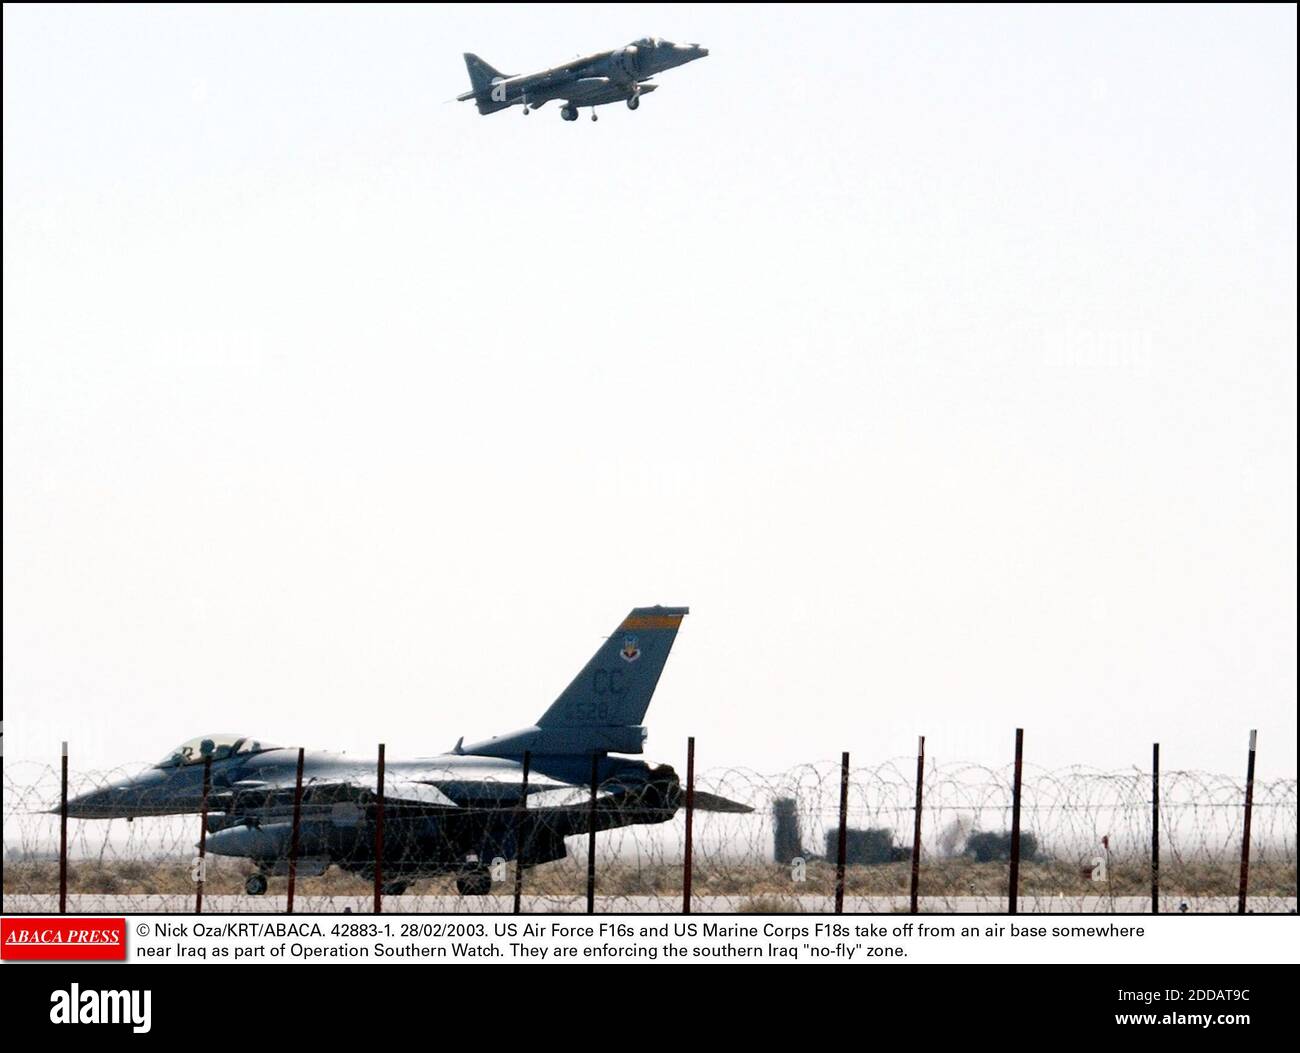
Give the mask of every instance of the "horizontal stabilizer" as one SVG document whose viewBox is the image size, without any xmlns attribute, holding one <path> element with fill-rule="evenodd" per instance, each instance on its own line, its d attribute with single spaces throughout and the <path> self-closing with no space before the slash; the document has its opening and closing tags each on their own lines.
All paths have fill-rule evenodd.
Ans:
<svg viewBox="0 0 1300 1053">
<path fill-rule="evenodd" d="M 692 790 L 692 805 L 695 810 L 736 814 L 748 814 L 754 811 L 753 807 L 714 794 L 698 790 Z"/>
</svg>

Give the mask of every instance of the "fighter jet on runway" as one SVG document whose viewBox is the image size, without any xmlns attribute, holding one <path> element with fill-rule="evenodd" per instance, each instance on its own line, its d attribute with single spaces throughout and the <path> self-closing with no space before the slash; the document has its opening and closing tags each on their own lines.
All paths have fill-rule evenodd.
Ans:
<svg viewBox="0 0 1300 1053">
<path fill-rule="evenodd" d="M 578 58 L 559 66 L 533 73 L 518 75 L 503 74 L 472 53 L 464 54 L 472 90 L 457 97 L 457 101 L 475 100 L 479 114 L 488 114 L 519 104 L 525 114 L 553 99 L 563 100 L 560 116 L 567 121 L 576 121 L 579 107 L 592 107 L 591 120 L 597 120 L 595 107 L 624 100 L 631 111 L 638 108 L 641 96 L 655 90 L 658 86 L 648 81 L 658 73 L 708 55 L 708 49 L 696 44 L 677 44 L 656 38 L 642 38 L 627 46 Z"/>
<path fill-rule="evenodd" d="M 565 837 L 589 832 L 592 826 L 591 791 L 593 756 L 597 767 L 596 830 L 671 821 L 683 799 L 675 769 L 609 754 L 641 754 L 646 730 L 641 724 L 687 608 L 635 608 L 533 726 L 468 745 L 459 742 L 450 753 L 428 759 L 386 762 L 382 801 L 383 826 L 381 879 L 388 894 L 400 894 L 417 877 L 454 874 L 462 895 L 483 895 L 492 889 L 491 861 L 500 858 L 528 867 L 565 857 Z M 209 771 L 207 849 L 215 854 L 251 858 L 259 869 L 245 882 L 248 894 L 264 894 L 269 876 L 288 872 L 299 752 L 240 735 L 210 735 L 183 744 L 144 774 L 75 798 L 67 806 L 69 817 L 95 819 L 199 813 L 203 807 L 204 770 Z M 296 868 L 299 875 L 321 874 L 332 864 L 374 880 L 379 797 L 376 765 L 329 753 L 309 752 L 304 755 Z M 693 804 L 703 810 L 749 812 L 748 807 L 696 790 Z M 526 797 L 523 791 L 525 750 L 530 758 Z"/>
</svg>

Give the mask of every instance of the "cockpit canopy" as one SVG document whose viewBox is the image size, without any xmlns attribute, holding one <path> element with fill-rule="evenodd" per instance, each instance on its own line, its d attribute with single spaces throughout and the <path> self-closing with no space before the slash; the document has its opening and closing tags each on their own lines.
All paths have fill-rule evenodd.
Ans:
<svg viewBox="0 0 1300 1053">
<path fill-rule="evenodd" d="M 662 42 L 661 38 L 645 37 L 635 41 L 633 45 L 638 48 L 649 49 L 656 49 Z"/>
<path fill-rule="evenodd" d="M 236 755 L 246 755 L 278 748 L 274 745 L 247 736 L 234 734 L 212 734 L 191 739 L 171 751 L 156 767 L 169 768 L 202 763 L 208 755 L 215 761 L 223 760 Z"/>
</svg>

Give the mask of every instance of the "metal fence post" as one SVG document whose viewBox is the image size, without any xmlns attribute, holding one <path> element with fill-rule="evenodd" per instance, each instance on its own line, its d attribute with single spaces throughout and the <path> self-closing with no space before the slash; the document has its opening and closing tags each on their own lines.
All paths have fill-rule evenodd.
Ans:
<svg viewBox="0 0 1300 1053">
<path fill-rule="evenodd" d="M 842 914 L 845 886 L 847 838 L 847 822 L 850 756 L 848 752 L 843 752 L 842 756 L 837 859 L 835 886 L 835 914 Z"/>
<path fill-rule="evenodd" d="M 586 897 L 588 914 L 593 914 L 595 907 L 596 847 L 597 799 L 599 776 L 598 766 L 599 757 L 594 751 L 592 757 L 589 820 L 587 875 Z"/>
<path fill-rule="evenodd" d="M 1248 765 L 1244 811 L 1238 907 L 1238 914 L 1246 914 L 1247 900 L 1254 775 L 1255 771 L 1257 731 L 1251 729 L 1249 740 Z"/>
<path fill-rule="evenodd" d="M 1160 761 L 1160 745 L 1156 742 L 1153 746 L 1152 777 L 1152 837 L 1151 860 L 1151 913 L 1159 914 L 1160 829 L 1159 796 Z"/>
<path fill-rule="evenodd" d="M 203 784 L 202 791 L 200 837 L 198 847 L 198 868 L 196 878 L 196 891 L 195 914 L 202 913 L 203 898 L 205 885 L 206 841 L 209 797 L 211 789 L 211 776 L 212 754 L 204 756 Z"/>
<path fill-rule="evenodd" d="M 527 824 L 527 802 L 531 760 L 531 751 L 526 749 L 523 753 L 521 795 L 518 815 L 516 823 L 515 844 L 516 862 L 514 880 L 513 914 L 521 914 L 521 905 L 523 878 L 522 851 L 524 834 Z"/>
<path fill-rule="evenodd" d="M 919 907 L 919 875 L 922 829 L 923 783 L 925 737 L 920 735 L 918 747 L 915 805 L 914 834 L 912 852 L 910 898 L 910 913 L 917 914 Z"/>
<path fill-rule="evenodd" d="M 1019 884 L 1020 844 L 1021 839 L 1020 828 L 1023 744 L 1023 729 L 1016 728 L 1015 753 L 1010 855 L 1009 892 L 1008 912 L 1016 915 L 1018 907 Z"/>
<path fill-rule="evenodd" d="M 687 771 L 684 860 L 683 881 L 683 900 L 682 913 L 688 915 L 691 911 L 692 878 L 693 868 L 693 827 L 695 740 L 694 736 L 688 736 Z"/>
<path fill-rule="evenodd" d="M 384 783 L 385 775 L 385 744 L 381 742 L 378 746 L 377 762 L 376 801 L 374 844 L 375 859 L 373 889 L 373 913 L 382 913 L 382 893 L 383 879 L 382 864 L 384 851 L 385 817 Z"/>
<path fill-rule="evenodd" d="M 288 864 L 288 880 L 286 913 L 293 913 L 294 907 L 296 876 L 296 867 L 299 848 L 299 842 L 305 751 L 301 746 L 298 753 L 290 848 Z"/>
<path fill-rule="evenodd" d="M 59 863 L 59 914 L 67 914 L 67 867 L 68 855 L 67 851 L 68 751 L 68 743 L 64 741 L 61 748 L 60 844 Z"/>
</svg>

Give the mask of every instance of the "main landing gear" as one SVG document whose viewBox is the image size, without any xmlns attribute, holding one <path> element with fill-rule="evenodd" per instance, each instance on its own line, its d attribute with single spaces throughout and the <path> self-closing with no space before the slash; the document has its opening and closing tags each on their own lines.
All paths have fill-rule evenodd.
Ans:
<svg viewBox="0 0 1300 1053">
<path fill-rule="evenodd" d="M 248 895 L 255 896 L 260 896 L 265 894 L 268 888 L 268 881 L 265 875 L 259 873 L 255 873 L 247 877 L 245 884 L 245 890 Z"/>
<path fill-rule="evenodd" d="M 578 116 L 577 109 L 568 105 L 561 107 L 560 114 L 563 120 L 568 121 L 576 121 Z"/>
<path fill-rule="evenodd" d="M 629 110 L 635 111 L 639 106 L 639 95 L 632 95 L 627 99 L 626 104 Z"/>
<path fill-rule="evenodd" d="M 492 880 L 490 870 L 476 870 L 464 873 L 457 877 L 455 885 L 459 894 L 463 896 L 480 896 L 487 895 L 491 892 Z"/>
</svg>

